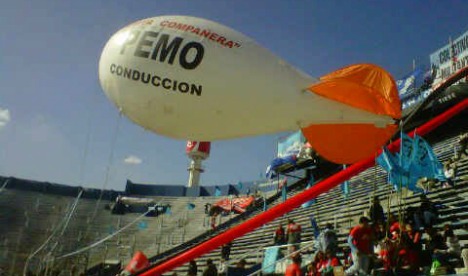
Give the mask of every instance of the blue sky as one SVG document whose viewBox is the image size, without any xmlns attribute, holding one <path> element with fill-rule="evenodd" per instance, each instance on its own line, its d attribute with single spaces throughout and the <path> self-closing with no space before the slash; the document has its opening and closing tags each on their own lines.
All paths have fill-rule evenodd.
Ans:
<svg viewBox="0 0 468 276">
<path fill-rule="evenodd" d="M 116 108 L 107 100 L 99 85 L 97 69 L 100 53 L 108 38 L 120 28 L 139 19 L 161 15 L 189 15 L 210 19 L 233 28 L 253 38 L 264 46 L 310 75 L 317 77 L 349 64 L 367 62 L 381 65 L 397 78 L 409 72 L 414 58 L 417 64 L 429 64 L 429 54 L 446 44 L 449 36 L 456 37 L 468 29 L 468 6 L 465 1 L 263 1 L 100 1 L 96 0 L 70 1 L 37 1 L 9 0 L 1 2 L 0 19 L 0 175 L 100 188 L 107 182 L 107 188 L 123 190 L 127 177 L 137 182 L 167 184 L 186 184 L 188 177 L 186 169 L 189 161 L 184 152 L 186 141 L 174 140 L 145 131 L 125 118 L 119 118 Z M 202 185 L 233 183 L 257 179 L 274 156 L 277 139 L 285 134 L 277 134 L 227 141 L 213 142 L 211 158 L 205 162 L 206 172 L 202 177 Z M 126 164 L 123 159 L 133 155 L 142 161 L 138 164 Z"/>
</svg>

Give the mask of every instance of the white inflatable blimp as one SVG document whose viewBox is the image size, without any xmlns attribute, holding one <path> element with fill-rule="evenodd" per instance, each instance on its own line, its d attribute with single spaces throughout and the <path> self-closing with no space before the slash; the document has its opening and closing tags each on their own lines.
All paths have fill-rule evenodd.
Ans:
<svg viewBox="0 0 468 276">
<path fill-rule="evenodd" d="M 363 64 L 348 66 L 319 78 L 311 77 L 300 71 L 241 33 L 215 22 L 204 19 L 186 16 L 159 16 L 138 21 L 123 28 L 113 35 L 104 47 L 99 64 L 99 79 L 105 94 L 129 119 L 145 128 L 165 136 L 186 140 L 211 141 L 290 131 L 301 129 L 307 140 L 320 155 L 336 163 L 353 163 L 374 153 L 390 138 L 397 128 L 396 121 L 401 117 L 401 109 L 395 82 L 387 72 L 375 65 Z"/>
</svg>

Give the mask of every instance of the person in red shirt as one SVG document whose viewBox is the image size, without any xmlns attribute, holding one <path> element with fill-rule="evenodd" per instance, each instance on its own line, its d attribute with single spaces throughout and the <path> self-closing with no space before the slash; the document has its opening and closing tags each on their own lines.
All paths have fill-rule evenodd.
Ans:
<svg viewBox="0 0 468 276">
<path fill-rule="evenodd" d="M 300 276 L 302 275 L 301 266 L 302 259 L 300 255 L 301 254 L 296 254 L 292 256 L 293 263 L 290 264 L 287 268 L 285 272 L 285 276 Z"/>
<path fill-rule="evenodd" d="M 314 268 L 315 272 L 314 276 L 321 276 L 321 272 L 320 272 L 325 262 L 325 256 L 323 252 L 322 251 L 318 251 L 315 255 L 313 263 Z"/>
<path fill-rule="evenodd" d="M 369 225 L 369 219 L 366 217 L 361 217 L 359 220 L 359 225 L 358 225 L 352 229 L 348 238 L 348 243 L 351 249 L 352 253 L 353 261 L 353 265 L 346 271 L 346 275 L 352 275 L 356 273 L 360 274 L 361 273 L 367 275 L 368 267 L 369 269 L 370 257 L 373 252 L 373 233 L 372 229 Z"/>
<path fill-rule="evenodd" d="M 338 266 L 342 265 L 341 264 L 337 257 L 336 257 L 330 249 L 327 249 L 327 250 L 325 254 L 326 257 L 322 264 L 320 272 L 322 276 L 333 276 L 333 267 Z"/>
<path fill-rule="evenodd" d="M 281 223 L 280 223 L 278 227 L 275 231 L 274 236 L 274 244 L 277 245 L 281 245 L 285 244 L 285 232 L 283 227 Z"/>
<path fill-rule="evenodd" d="M 300 225 L 296 223 L 291 219 L 289 219 L 288 222 L 287 231 L 286 236 L 287 234 L 287 242 L 292 245 L 301 242 L 301 234 L 302 230 Z"/>
</svg>

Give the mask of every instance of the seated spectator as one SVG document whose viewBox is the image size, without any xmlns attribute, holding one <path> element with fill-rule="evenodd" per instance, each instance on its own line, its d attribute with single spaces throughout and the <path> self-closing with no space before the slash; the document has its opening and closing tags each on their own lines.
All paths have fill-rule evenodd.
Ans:
<svg viewBox="0 0 468 276">
<path fill-rule="evenodd" d="M 420 196 L 421 202 L 421 204 L 417 212 L 415 213 L 414 218 L 415 226 L 416 230 L 418 230 L 430 228 L 436 223 L 438 215 L 438 211 L 434 203 L 431 202 L 426 196 L 427 195 L 422 195 Z"/>
<path fill-rule="evenodd" d="M 465 272 L 467 272 L 468 274 L 468 248 L 464 248 L 462 251 L 461 255 L 464 265 Z"/>
<path fill-rule="evenodd" d="M 314 269 L 315 267 L 316 274 L 314 275 L 320 276 L 322 276 L 321 275 L 320 271 L 325 261 L 325 257 L 323 252 L 322 251 L 318 251 L 315 255 L 313 263 Z"/>
<path fill-rule="evenodd" d="M 221 251 L 222 259 L 226 261 L 229 260 L 232 244 L 232 242 L 231 242 L 224 244 L 222 247 Z"/>
<path fill-rule="evenodd" d="M 315 266 L 313 261 L 309 263 L 306 268 L 306 274 L 304 275 L 309 276 L 313 276 L 317 275 L 317 271 L 316 266 Z"/>
<path fill-rule="evenodd" d="M 241 269 L 245 269 L 246 263 L 245 259 L 241 259 L 236 265 L 236 267 Z"/>
<path fill-rule="evenodd" d="M 281 223 L 280 223 L 275 231 L 274 236 L 274 244 L 277 245 L 281 245 L 285 244 L 286 240 L 285 239 L 285 232 L 283 227 Z"/>
<path fill-rule="evenodd" d="M 206 263 L 207 265 L 206 269 L 204 270 L 202 275 L 205 276 L 217 276 L 218 274 L 217 268 L 216 267 L 213 263 L 212 259 L 208 259 Z"/>
<path fill-rule="evenodd" d="M 344 246 L 342 252 L 343 252 L 344 266 L 346 268 L 352 266 L 352 257 L 351 250 L 348 246 Z"/>
<path fill-rule="evenodd" d="M 468 156 L 468 133 L 463 133 L 465 134 L 461 134 L 459 140 L 459 148 L 456 154 L 456 159 L 458 160 L 463 157 L 461 156 L 463 155 Z"/>
<path fill-rule="evenodd" d="M 300 254 L 295 254 L 292 256 L 292 260 L 293 262 L 286 268 L 285 275 L 286 276 L 302 276 L 301 266 L 302 258 Z"/>
<path fill-rule="evenodd" d="M 428 193 L 435 188 L 435 185 L 436 183 L 434 179 L 430 179 L 426 177 L 422 177 L 418 179 L 416 186 L 422 190 L 423 190 L 424 194 L 426 194 Z"/>
<path fill-rule="evenodd" d="M 189 264 L 189 266 L 187 274 L 189 276 L 196 276 L 198 272 L 198 270 L 197 265 L 195 260 L 191 260 Z"/>
<path fill-rule="evenodd" d="M 395 239 L 394 237 L 395 235 L 399 235 L 400 231 L 400 224 L 397 218 L 394 214 L 390 214 L 389 223 L 389 237 L 393 239 Z"/>
<path fill-rule="evenodd" d="M 444 163 L 444 175 L 446 178 L 446 182 L 444 183 L 444 187 L 454 187 L 455 185 L 455 179 L 457 171 L 457 165 L 455 161 L 451 159 L 448 160 L 448 161 Z"/>
<path fill-rule="evenodd" d="M 431 256 L 432 261 L 438 261 L 440 264 L 445 265 L 447 264 L 447 260 L 444 255 L 440 253 L 447 249 L 444 239 L 437 231 L 438 230 L 431 228 L 427 228 L 426 232 L 429 236 L 427 241 L 426 242 L 426 249 Z"/>
<path fill-rule="evenodd" d="M 458 239 L 449 225 L 445 225 L 444 229 L 444 233 L 443 237 L 445 241 L 445 247 L 435 248 L 434 253 L 434 257 L 442 264 L 449 265 L 448 261 L 449 261 L 450 258 L 455 258 L 459 259 L 459 258 L 461 254 L 461 247 Z"/>
<path fill-rule="evenodd" d="M 412 274 L 418 274 L 420 265 L 419 257 L 422 252 L 421 237 L 421 233 L 413 230 L 410 224 L 404 224 L 400 239 L 400 243 L 398 247 L 398 253 L 397 266 L 400 270 L 405 271 Z"/>
<path fill-rule="evenodd" d="M 373 226 L 374 236 L 377 242 L 378 241 L 382 241 L 386 236 L 386 231 L 384 225 L 385 224 L 379 223 L 374 225 Z"/>
<path fill-rule="evenodd" d="M 331 250 L 327 250 L 325 254 L 325 258 L 323 262 L 322 263 L 321 270 L 319 271 L 321 274 L 321 276 L 333 276 L 333 273 L 334 267 L 342 265 L 338 259 L 335 255 Z"/>
<path fill-rule="evenodd" d="M 334 230 L 333 231 L 333 226 L 331 223 L 327 223 L 324 230 L 322 231 L 317 239 L 319 244 L 318 246 L 318 250 L 324 252 L 328 250 L 334 255 L 335 255 L 338 249 L 338 243 L 337 236 Z"/>
</svg>

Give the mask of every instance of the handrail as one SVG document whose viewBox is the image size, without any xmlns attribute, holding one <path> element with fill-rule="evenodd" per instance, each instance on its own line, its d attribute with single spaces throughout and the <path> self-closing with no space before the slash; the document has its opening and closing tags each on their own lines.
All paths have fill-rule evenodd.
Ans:
<svg viewBox="0 0 468 276">
<path fill-rule="evenodd" d="M 291 244 L 279 245 L 269 246 L 265 247 L 263 246 L 259 246 L 252 250 L 247 252 L 247 253 L 242 254 L 241 257 L 235 258 L 237 259 L 230 260 L 225 263 L 226 265 L 226 266 L 230 264 L 235 263 L 243 259 L 252 253 L 255 252 L 257 253 L 262 247 L 263 249 L 270 248 L 276 248 L 274 247 L 282 248 L 296 245 L 300 245 L 312 243 L 313 243 L 314 245 L 315 241 L 306 241 L 308 242 L 303 242 Z M 307 246 L 306 246 L 307 248 L 309 247 Z"/>
</svg>

